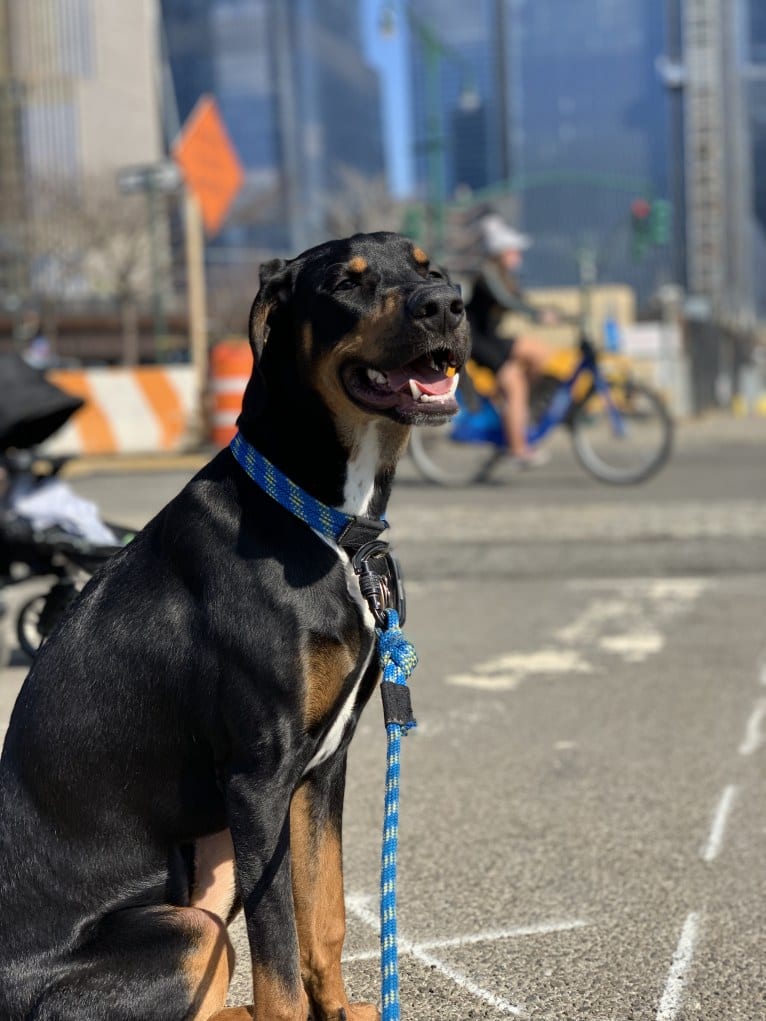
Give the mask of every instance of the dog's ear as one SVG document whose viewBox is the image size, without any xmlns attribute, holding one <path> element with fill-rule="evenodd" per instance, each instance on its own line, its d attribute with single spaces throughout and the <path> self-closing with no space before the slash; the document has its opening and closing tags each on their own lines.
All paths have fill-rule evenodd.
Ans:
<svg viewBox="0 0 766 1021">
<path fill-rule="evenodd" d="M 249 422 L 261 413 L 266 403 L 266 383 L 260 368 L 260 360 L 274 320 L 280 308 L 285 307 L 292 291 L 294 270 L 289 263 L 282 259 L 276 258 L 261 265 L 259 274 L 260 286 L 251 308 L 249 320 L 249 338 L 253 356 L 253 368 L 243 396 L 242 412 L 237 421 L 238 426 L 247 434 Z"/>
<path fill-rule="evenodd" d="M 276 258 L 261 265 L 259 274 L 260 286 L 251 308 L 249 320 L 249 338 L 256 366 L 259 361 L 269 333 L 269 321 L 273 313 L 288 300 L 292 290 L 293 272 L 290 264 L 282 259 Z"/>
</svg>

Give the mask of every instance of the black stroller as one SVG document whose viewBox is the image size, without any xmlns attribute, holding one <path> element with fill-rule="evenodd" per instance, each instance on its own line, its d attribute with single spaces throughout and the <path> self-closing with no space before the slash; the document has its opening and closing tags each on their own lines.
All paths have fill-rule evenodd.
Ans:
<svg viewBox="0 0 766 1021">
<path fill-rule="evenodd" d="M 51 588 L 28 599 L 17 612 L 16 632 L 20 648 L 32 660 L 77 593 L 84 580 L 132 537 L 132 532 L 119 526 L 102 524 L 95 538 L 65 515 L 57 516 L 55 504 L 59 494 L 69 495 L 68 487 L 55 478 L 71 457 L 50 457 L 36 450 L 37 446 L 60 429 L 85 402 L 66 393 L 48 381 L 43 374 L 16 355 L 0 355 L 0 589 L 37 577 L 53 578 Z M 28 512 L 43 492 L 50 505 L 42 516 Z"/>
</svg>

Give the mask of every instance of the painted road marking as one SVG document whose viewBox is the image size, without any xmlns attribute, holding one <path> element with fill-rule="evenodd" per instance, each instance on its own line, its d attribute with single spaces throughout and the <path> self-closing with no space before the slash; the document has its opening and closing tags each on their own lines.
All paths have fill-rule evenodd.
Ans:
<svg viewBox="0 0 766 1021">
<path fill-rule="evenodd" d="M 729 814 L 733 805 L 737 792 L 737 787 L 729 784 L 723 791 L 715 810 L 707 842 L 701 853 L 702 859 L 707 862 L 713 861 L 718 855 L 722 845 Z"/>
<path fill-rule="evenodd" d="M 556 634 L 556 638 L 567 643 L 587 642 L 593 640 L 606 625 L 616 620 L 624 619 L 630 616 L 632 611 L 631 601 L 612 598 L 597 598 L 592 601 L 575 619 L 572 623 L 561 629 Z"/>
<path fill-rule="evenodd" d="M 420 951 L 466 946 L 484 942 L 492 942 L 529 936 L 565 932 L 584 927 L 588 924 L 581 920 L 564 920 L 532 925 L 503 930 L 491 930 L 470 935 L 429 941 L 421 941 L 406 944 Z M 380 951 L 377 949 L 344 955 L 343 960 L 348 963 L 377 959 L 380 955 Z M 400 949 L 405 946 L 402 942 Z"/>
<path fill-rule="evenodd" d="M 683 927 L 677 948 L 675 952 L 666 984 L 656 1017 L 656 1021 L 673 1021 L 680 1007 L 687 973 L 693 958 L 694 951 L 699 932 L 699 915 L 693 912 L 688 915 Z"/>
<path fill-rule="evenodd" d="M 640 663 L 646 660 L 649 656 L 659 653 L 664 646 L 665 642 L 664 636 L 659 632 L 651 630 L 630 632 L 618 635 L 608 636 L 600 639 L 599 645 L 604 651 L 618 655 L 627 663 Z"/>
<path fill-rule="evenodd" d="M 575 582 L 570 587 L 595 593 L 572 622 L 553 633 L 557 645 L 531 651 L 503 654 L 473 666 L 466 672 L 446 676 L 447 684 L 489 691 L 513 691 L 525 680 L 537 676 L 594 673 L 596 668 L 588 661 L 594 649 L 611 656 L 618 656 L 625 664 L 639 664 L 662 651 L 666 642 L 662 628 L 681 613 L 688 612 L 693 602 L 711 586 L 706 579 L 688 578 L 670 579 L 636 578 L 623 580 L 599 580 Z"/>
<path fill-rule="evenodd" d="M 766 715 L 766 699 L 760 699 L 756 704 L 747 722 L 745 735 L 742 742 L 739 747 L 739 754 L 743 756 L 747 756 L 752 754 L 760 748 L 764 740 L 764 736 L 761 729 L 761 725 Z"/>
<path fill-rule="evenodd" d="M 530 653 L 505 654 L 476 665 L 469 673 L 448 675 L 446 679 L 447 684 L 488 690 L 512 690 L 529 677 L 533 675 L 541 675 L 583 673 L 592 673 L 594 668 L 574 650 L 543 649 Z"/>
<path fill-rule="evenodd" d="M 435 957 L 427 951 L 447 947 L 457 947 L 482 942 L 565 931 L 583 927 L 589 923 L 577 919 L 551 922 L 505 930 L 495 930 L 435 941 L 414 942 L 399 936 L 399 953 L 411 956 L 427 966 L 436 970 L 471 995 L 493 1007 L 500 1012 L 515 1016 L 525 1015 L 526 1011 L 521 1007 L 480 986 L 463 973 Z M 346 899 L 348 911 L 376 932 L 380 931 L 378 915 L 368 907 L 374 898 L 362 896 L 351 896 Z M 374 959 L 379 956 L 379 950 L 344 956 L 346 962 Z"/>
<path fill-rule="evenodd" d="M 687 610 L 709 586 L 708 580 L 693 578 L 665 579 L 634 579 L 616 580 L 595 580 L 577 583 L 575 587 L 597 592 L 606 589 L 609 594 L 594 598 L 571 624 L 556 632 L 557 639 L 568 644 L 596 645 L 607 653 L 620 656 L 626 663 L 640 663 L 663 650 L 665 640 L 660 627 Z"/>
</svg>

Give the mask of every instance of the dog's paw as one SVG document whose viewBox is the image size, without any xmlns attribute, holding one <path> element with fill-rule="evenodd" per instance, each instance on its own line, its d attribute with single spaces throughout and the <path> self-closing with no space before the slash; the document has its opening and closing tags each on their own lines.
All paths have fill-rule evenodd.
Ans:
<svg viewBox="0 0 766 1021">
<path fill-rule="evenodd" d="M 226 1008 L 214 1014 L 208 1021 L 252 1021 L 253 1017 L 253 1012 L 252 1008 L 242 1007 Z"/>
<path fill-rule="evenodd" d="M 309 1015 L 308 1021 L 380 1021 L 380 1013 L 374 1005 L 366 1003 L 354 1003 L 345 1008 L 340 1008 L 336 1011 L 326 1012 L 316 1011 Z"/>
<path fill-rule="evenodd" d="M 348 1010 L 344 1012 L 346 1016 L 346 1021 L 380 1021 L 380 1013 L 375 1005 L 367 1003 L 355 1003 L 349 1005 Z M 342 1021 L 341 1017 L 338 1021 Z"/>
</svg>

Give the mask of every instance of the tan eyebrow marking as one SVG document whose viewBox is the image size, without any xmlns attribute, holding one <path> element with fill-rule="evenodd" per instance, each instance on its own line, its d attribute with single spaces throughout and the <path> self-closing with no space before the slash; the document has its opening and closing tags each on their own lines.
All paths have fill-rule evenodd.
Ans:
<svg viewBox="0 0 766 1021">
<path fill-rule="evenodd" d="M 367 260 L 361 256 L 356 256 L 350 260 L 347 267 L 350 272 L 356 274 L 363 273 L 368 267 Z"/>
<path fill-rule="evenodd" d="M 420 264 L 426 264 L 430 261 L 428 255 L 419 247 L 415 247 L 412 254 L 416 262 Z"/>
</svg>

